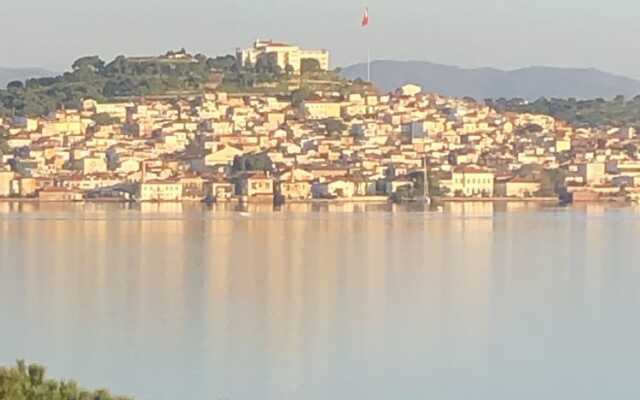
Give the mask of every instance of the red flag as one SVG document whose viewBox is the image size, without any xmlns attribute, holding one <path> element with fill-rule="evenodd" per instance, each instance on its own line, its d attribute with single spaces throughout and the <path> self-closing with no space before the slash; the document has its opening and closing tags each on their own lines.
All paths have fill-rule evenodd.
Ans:
<svg viewBox="0 0 640 400">
<path fill-rule="evenodd" d="M 369 19 L 368 8 L 365 8 L 363 17 L 361 25 L 363 27 L 367 27 L 369 24 Z"/>
</svg>

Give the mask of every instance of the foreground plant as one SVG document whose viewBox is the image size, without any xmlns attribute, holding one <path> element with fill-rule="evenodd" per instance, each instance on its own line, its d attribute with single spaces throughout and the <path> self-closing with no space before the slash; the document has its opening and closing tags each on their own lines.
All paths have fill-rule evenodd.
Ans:
<svg viewBox="0 0 640 400">
<path fill-rule="evenodd" d="M 70 381 L 58 381 L 45 378 L 46 369 L 42 366 L 35 364 L 27 365 L 24 361 L 18 360 L 15 367 L 8 367 L 0 368 L 0 399 L 5 400 L 127 400 L 129 398 L 113 396 L 106 390 L 90 391 L 85 390 L 79 387 L 76 382 Z"/>
</svg>

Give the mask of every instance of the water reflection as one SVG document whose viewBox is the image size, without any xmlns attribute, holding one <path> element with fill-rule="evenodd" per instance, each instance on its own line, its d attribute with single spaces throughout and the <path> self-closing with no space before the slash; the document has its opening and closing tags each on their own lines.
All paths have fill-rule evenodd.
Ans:
<svg viewBox="0 0 640 400">
<path fill-rule="evenodd" d="M 634 239 L 640 232 L 640 221 L 635 210 L 590 206 L 568 210 L 537 206 L 530 203 L 449 203 L 441 213 L 420 206 L 291 204 L 275 214 L 270 205 L 251 205 L 238 214 L 239 205 L 160 204 L 64 205 L 28 203 L 0 203 L 0 294 L 0 320 L 4 321 L 0 357 L 3 364 L 22 357 L 46 363 L 54 375 L 75 377 L 91 386 L 105 386 L 146 399 L 203 398 L 251 399 L 400 398 L 538 398 L 579 393 L 582 398 L 603 398 L 622 393 L 638 393 L 631 367 L 639 325 L 629 317 L 639 303 L 635 283 L 639 277 L 635 260 L 639 252 Z M 573 375 L 608 380 L 616 385 L 587 385 L 568 378 Z"/>
</svg>

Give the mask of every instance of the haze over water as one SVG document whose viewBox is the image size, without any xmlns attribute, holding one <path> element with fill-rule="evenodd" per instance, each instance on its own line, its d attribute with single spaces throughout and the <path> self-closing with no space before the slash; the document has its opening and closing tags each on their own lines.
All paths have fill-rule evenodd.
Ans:
<svg viewBox="0 0 640 400">
<path fill-rule="evenodd" d="M 293 206 L 280 212 L 257 208 L 248 215 L 193 206 L 147 204 L 137 208 L 115 205 L 49 205 L 0 203 L 0 364 L 9 364 L 19 357 L 45 364 L 54 377 L 76 379 L 90 387 L 109 387 L 113 392 L 143 399 L 535 399 L 546 398 L 610 399 L 636 398 L 640 393 L 635 372 L 640 354 L 638 317 L 640 269 L 640 214 L 637 209 L 595 205 L 561 209 L 519 204 L 461 203 L 447 205 L 443 213 L 375 206 Z"/>
</svg>

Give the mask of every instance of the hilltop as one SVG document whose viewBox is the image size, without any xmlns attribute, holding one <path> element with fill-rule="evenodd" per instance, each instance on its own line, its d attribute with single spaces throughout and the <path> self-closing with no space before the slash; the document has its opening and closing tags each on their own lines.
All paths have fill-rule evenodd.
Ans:
<svg viewBox="0 0 640 400">
<path fill-rule="evenodd" d="M 375 61 L 372 65 L 372 75 L 376 87 L 359 79 L 365 72 L 364 64 L 333 71 L 322 70 L 317 64 L 306 62 L 304 68 L 295 73 L 265 58 L 254 64 L 240 65 L 234 55 L 211 57 L 201 54 L 192 55 L 182 49 L 157 56 L 139 57 L 119 56 L 107 63 L 97 56 L 83 57 L 73 62 L 69 71 L 59 75 L 12 80 L 5 90 L 0 90 L 0 117 L 14 115 L 43 116 L 61 108 L 79 108 L 82 101 L 89 98 L 102 102 L 154 98 L 175 98 L 201 95 L 208 92 L 218 91 L 239 94 L 261 94 L 302 97 L 308 97 L 315 92 L 332 92 L 341 94 L 375 92 L 377 87 L 388 93 L 408 82 L 422 84 L 425 90 L 448 96 L 474 98 L 483 101 L 500 111 L 546 114 L 578 126 L 640 126 L 640 96 L 640 82 L 590 69 L 570 69 L 535 67 L 513 71 L 502 71 L 488 68 L 466 69 L 422 62 Z M 31 71 L 36 77 L 47 73 L 43 69 L 21 70 L 23 75 Z"/>
<path fill-rule="evenodd" d="M 408 83 L 414 83 L 422 86 L 425 90 L 456 97 L 470 97 L 480 100 L 488 98 L 511 98 L 518 97 L 531 100 L 546 97 L 589 99 L 596 98 L 612 98 L 618 95 L 630 97 L 640 94 L 640 81 L 593 69 L 560 68 L 546 67 L 532 67 L 508 71 L 491 68 L 481 68 L 471 69 L 419 61 L 391 61 L 386 60 L 371 62 L 371 75 L 374 84 L 384 90 L 389 91 Z M 362 63 L 346 67 L 342 71 L 343 76 L 349 79 L 366 78 L 366 64 Z"/>
<path fill-rule="evenodd" d="M 82 99 L 91 98 L 100 101 L 120 100 L 152 96 L 176 97 L 200 94 L 215 90 L 236 93 L 258 94 L 263 93 L 288 95 L 297 90 L 311 90 L 357 91 L 368 90 L 368 84 L 354 84 L 333 71 L 324 71 L 312 63 L 298 74 L 281 68 L 268 60 L 251 65 L 240 66 L 232 54 L 213 58 L 202 54 L 192 55 L 183 50 L 170 51 L 163 55 L 146 57 L 127 57 L 122 55 L 107 63 L 98 56 L 82 57 L 73 63 L 70 71 L 57 76 L 40 78 L 32 77 L 24 81 L 16 80 L 10 82 L 5 90 L 0 90 L 0 115 L 14 115 L 41 116 L 61 108 L 79 108 Z"/>
</svg>

